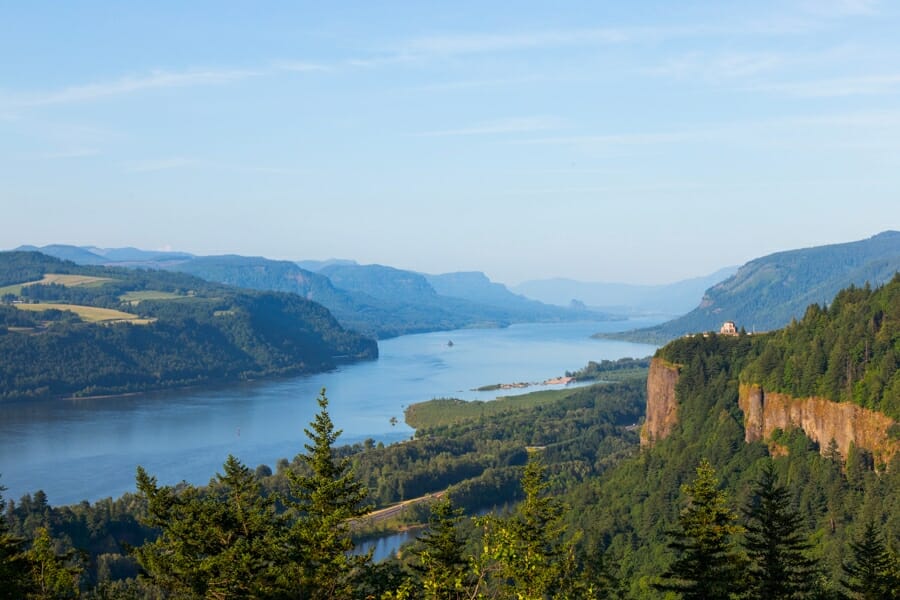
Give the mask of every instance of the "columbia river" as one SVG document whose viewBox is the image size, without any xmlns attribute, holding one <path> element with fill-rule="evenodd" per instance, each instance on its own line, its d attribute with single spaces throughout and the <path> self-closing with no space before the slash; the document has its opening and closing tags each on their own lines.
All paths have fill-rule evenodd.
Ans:
<svg viewBox="0 0 900 600">
<path fill-rule="evenodd" d="M 135 468 L 140 465 L 166 485 L 184 480 L 197 484 L 207 483 L 231 453 L 252 468 L 262 463 L 273 466 L 280 457 L 291 458 L 303 449 L 303 429 L 318 410 L 316 398 L 323 386 L 330 400 L 329 412 L 337 427 L 344 431 L 338 443 L 353 443 L 369 438 L 387 443 L 408 439 L 414 432 L 403 423 L 403 410 L 408 405 L 438 397 L 489 400 L 500 394 L 525 393 L 543 386 L 499 392 L 476 392 L 472 389 L 489 384 L 542 381 L 584 366 L 588 361 L 648 356 L 656 346 L 590 338 L 591 333 L 626 329 L 653 324 L 657 321 L 591 322 L 516 325 L 502 329 L 469 329 L 404 336 L 379 342 L 380 358 L 375 361 L 350 364 L 316 375 L 249 382 L 211 388 L 170 391 L 122 397 L 0 404 L 0 484 L 8 488 L 3 497 L 13 500 L 42 488 L 53 505 L 90 501 L 134 491 Z"/>
</svg>

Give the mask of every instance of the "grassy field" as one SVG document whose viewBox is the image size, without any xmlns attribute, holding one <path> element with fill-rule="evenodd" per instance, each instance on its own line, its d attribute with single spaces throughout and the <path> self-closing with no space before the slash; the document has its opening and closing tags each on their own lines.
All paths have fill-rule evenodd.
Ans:
<svg viewBox="0 0 900 600">
<path fill-rule="evenodd" d="M 75 313 L 86 322 L 101 323 L 121 322 L 126 321 L 135 324 L 148 324 L 155 319 L 146 319 L 133 314 L 111 309 L 79 305 L 65 304 L 37 303 L 39 304 L 14 304 L 17 309 L 38 312 L 52 309 L 61 310 L 67 310 Z"/>
<path fill-rule="evenodd" d="M 186 296 L 176 293 L 153 290 L 144 290 L 140 291 L 133 291 L 123 294 L 120 298 L 123 302 L 127 302 L 132 305 L 135 305 L 144 300 L 167 300 L 181 298 Z"/>
<path fill-rule="evenodd" d="M 33 281 L 20 284 L 16 284 L 0 288 L 0 296 L 8 294 L 21 295 L 22 288 L 27 286 L 40 284 L 44 285 L 51 284 L 56 284 L 71 287 L 96 287 L 114 280 L 109 278 L 80 275 L 58 274 L 45 274 L 41 280 Z"/>
<path fill-rule="evenodd" d="M 564 389 L 544 390 L 513 396 L 502 396 L 490 401 L 468 401 L 450 398 L 441 398 L 410 405 L 405 412 L 405 422 L 415 429 L 447 425 L 494 415 L 511 410 L 532 407 L 553 402 L 566 397 L 575 392 L 579 388 L 562 388 Z"/>
</svg>

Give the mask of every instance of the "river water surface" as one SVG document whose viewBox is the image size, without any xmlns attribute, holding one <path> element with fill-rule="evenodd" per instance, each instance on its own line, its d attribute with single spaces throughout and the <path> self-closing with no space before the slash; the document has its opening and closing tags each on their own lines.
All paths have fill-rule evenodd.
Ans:
<svg viewBox="0 0 900 600">
<path fill-rule="evenodd" d="M 8 488 L 3 497 L 15 499 L 43 488 L 53 506 L 120 495 L 134 489 L 135 468 L 140 465 L 166 485 L 184 480 L 197 484 L 207 483 L 231 453 L 252 468 L 263 463 L 273 466 L 279 458 L 297 455 L 306 439 L 302 431 L 319 409 L 315 400 L 322 387 L 327 388 L 330 416 L 343 433 L 337 443 L 351 443 L 370 438 L 387 443 L 409 438 L 413 431 L 403 423 L 403 409 L 410 404 L 434 398 L 493 399 L 499 392 L 475 392 L 471 389 L 490 384 L 541 381 L 584 366 L 588 361 L 652 355 L 656 346 L 590 338 L 597 331 L 615 331 L 653 324 L 659 320 L 516 325 L 503 329 L 470 329 L 405 336 L 379 342 L 380 358 L 373 362 L 357 363 L 316 375 L 233 384 L 214 388 L 171 391 L 124 397 L 0 404 L 0 484 Z M 510 394 L 543 389 L 539 386 L 501 393 Z"/>
</svg>

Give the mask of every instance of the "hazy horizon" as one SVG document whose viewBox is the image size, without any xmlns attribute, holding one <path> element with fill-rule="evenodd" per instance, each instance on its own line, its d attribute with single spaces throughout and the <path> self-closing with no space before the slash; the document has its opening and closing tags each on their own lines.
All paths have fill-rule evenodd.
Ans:
<svg viewBox="0 0 900 600">
<path fill-rule="evenodd" d="M 428 273 L 479 271 L 504 284 L 557 277 L 589 282 L 660 284 L 698 277 L 778 251 L 860 240 L 900 226 L 896 200 L 900 186 L 900 40 L 900 5 L 866 0 L 798 1 L 743 4 L 708 3 L 517 3 L 514 8 L 467 1 L 440 6 L 411 3 L 290 4 L 267 6 L 214 2 L 133 5 L 99 1 L 66 5 L 39 2 L 11 4 L 4 13 L 0 50 L 14 58 L 0 66 L 0 160 L 5 228 L 3 246 L 62 244 L 178 250 L 202 255 L 231 253 L 292 261 L 334 256 Z"/>
</svg>

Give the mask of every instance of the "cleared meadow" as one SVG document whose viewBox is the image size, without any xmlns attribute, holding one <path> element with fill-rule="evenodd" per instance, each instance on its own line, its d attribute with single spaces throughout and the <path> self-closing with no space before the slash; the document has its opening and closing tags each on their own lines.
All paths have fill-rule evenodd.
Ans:
<svg viewBox="0 0 900 600">
<path fill-rule="evenodd" d="M 39 303 L 35 304 L 14 304 L 17 309 L 35 312 L 39 312 L 53 309 L 70 311 L 76 314 L 85 321 L 95 323 L 129 322 L 133 324 L 147 324 L 152 322 L 156 319 L 151 319 L 143 318 L 133 314 L 112 309 L 80 305 L 47 303 Z"/>
<path fill-rule="evenodd" d="M 56 284 L 68 287 L 97 287 L 114 280 L 110 278 L 81 275 L 63 274 L 45 274 L 41 280 L 34 281 L 0 287 L 0 296 L 8 294 L 12 294 L 17 296 L 21 295 L 22 288 L 27 286 Z"/>
</svg>

